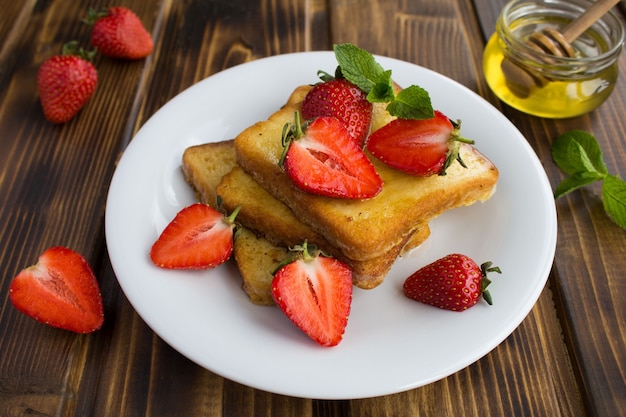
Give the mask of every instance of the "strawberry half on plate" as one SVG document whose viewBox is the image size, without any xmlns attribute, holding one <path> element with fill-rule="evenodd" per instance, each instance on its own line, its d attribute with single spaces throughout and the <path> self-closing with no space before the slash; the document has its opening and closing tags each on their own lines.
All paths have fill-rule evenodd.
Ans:
<svg viewBox="0 0 626 417">
<path fill-rule="evenodd" d="M 319 344 L 328 347 L 337 345 L 341 341 L 346 328 L 351 307 L 352 293 L 352 273 L 347 266 L 335 258 L 324 256 L 312 245 L 308 247 L 306 243 L 293 249 L 298 253 L 295 258 L 288 261 L 275 272 L 272 284 L 272 295 L 277 305 L 286 316 L 300 329 Z"/>
<path fill-rule="evenodd" d="M 239 206 L 227 217 L 219 211 L 203 203 L 195 203 L 179 211 L 171 222 L 167 225 L 153 245 L 150 251 L 150 257 L 154 264 L 162 268 L 171 269 L 204 269 L 216 267 L 230 258 L 233 248 L 234 220 L 239 210 Z"/>
</svg>

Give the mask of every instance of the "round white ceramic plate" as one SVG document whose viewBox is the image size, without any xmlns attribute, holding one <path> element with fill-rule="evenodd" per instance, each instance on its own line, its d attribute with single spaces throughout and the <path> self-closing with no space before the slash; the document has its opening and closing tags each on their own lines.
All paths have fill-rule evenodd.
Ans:
<svg viewBox="0 0 626 417">
<path fill-rule="evenodd" d="M 539 160 L 523 136 L 501 113 L 472 91 L 443 76 L 413 64 L 377 56 L 377 61 L 402 85 L 418 84 L 430 92 L 433 105 L 454 119 L 462 119 L 462 134 L 476 141 L 476 146 L 497 165 L 501 173 L 496 192 L 488 202 L 449 211 L 432 222 L 432 236 L 421 246 L 397 261 L 382 285 L 370 291 L 355 289 L 351 314 L 343 341 L 334 348 L 322 348 L 298 330 L 277 308 L 252 305 L 244 294 L 236 267 L 231 262 L 209 271 L 173 271 L 156 268 L 147 255 L 158 235 L 179 210 L 194 202 L 194 195 L 181 174 L 181 155 L 187 146 L 232 138 L 252 123 L 264 119 L 281 106 L 296 86 L 317 82 L 317 69 L 333 72 L 336 64 L 333 52 L 314 52 L 275 56 L 234 67 L 203 80 L 174 98 L 147 121 L 127 148 L 111 181 L 106 214 L 106 236 L 111 262 L 122 289 L 140 316 L 168 344 L 201 366 L 227 378 L 252 387 L 276 393 L 307 398 L 340 399 L 371 397 L 399 392 L 437 381 L 475 362 L 503 341 L 524 319 L 540 295 L 552 265 L 556 242 L 556 211 L 549 183 Z M 403 295 L 401 287 L 405 278 L 420 267 L 451 252 L 462 252 L 481 262 L 491 260 L 503 270 L 501 275 L 495 274 L 490 289 L 495 302 L 492 307 L 483 302 L 462 313 L 444 311 L 412 301 Z"/>
</svg>

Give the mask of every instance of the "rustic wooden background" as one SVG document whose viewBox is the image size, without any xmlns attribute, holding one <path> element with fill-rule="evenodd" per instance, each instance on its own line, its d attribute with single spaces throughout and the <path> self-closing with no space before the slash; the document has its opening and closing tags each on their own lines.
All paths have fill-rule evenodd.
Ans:
<svg viewBox="0 0 626 417">
<path fill-rule="evenodd" d="M 115 164 L 130 140 L 147 119 L 176 94 L 219 70 L 259 58 L 287 52 L 330 49 L 333 43 L 352 42 L 374 53 L 418 63 L 458 81 L 492 102 L 524 133 L 542 161 L 553 186 L 564 177 L 550 160 L 550 140 L 573 128 L 588 130 L 599 139 L 610 171 L 626 179 L 626 145 L 625 130 L 626 88 L 622 78 L 611 99 L 596 112 L 574 119 L 554 121 L 527 116 L 500 104 L 486 86 L 481 69 L 482 49 L 506 0 L 183 0 L 119 0 L 135 11 L 155 38 L 155 52 L 145 60 L 124 63 L 100 57 L 95 60 L 100 76 L 97 94 L 76 119 L 60 127 L 43 120 L 35 84 L 37 67 L 70 39 L 88 45 L 89 28 L 80 22 L 90 5 L 98 8 L 115 5 L 104 1 L 0 0 L 0 245 L 0 415 L 5 416 L 334 416 L 626 416 L 626 232 L 613 224 L 603 213 L 598 187 L 593 186 L 558 201 L 559 230 L 556 260 L 548 284 L 530 315 L 512 335 L 486 357 L 450 377 L 418 389 L 384 397 L 359 400 L 331 401 L 291 398 L 255 390 L 224 379 L 195 365 L 160 340 L 134 311 L 120 290 L 107 257 L 103 228 L 106 196 Z M 15 311 L 7 298 L 9 283 L 19 270 L 33 263 L 45 248 L 60 244 L 71 247 L 84 254 L 96 269 L 104 296 L 106 321 L 102 330 L 85 337 L 44 327 Z"/>
</svg>

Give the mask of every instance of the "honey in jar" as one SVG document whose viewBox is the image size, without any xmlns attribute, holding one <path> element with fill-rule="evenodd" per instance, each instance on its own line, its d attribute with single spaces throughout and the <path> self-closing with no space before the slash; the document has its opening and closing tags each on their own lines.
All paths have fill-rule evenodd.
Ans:
<svg viewBox="0 0 626 417">
<path fill-rule="evenodd" d="M 530 48 L 526 43 L 528 35 L 546 28 L 560 30 L 586 10 L 592 4 L 585 0 L 555 0 L 539 1 L 513 0 L 504 7 L 498 19 L 495 32 L 487 44 L 483 58 L 484 75 L 489 86 L 498 98 L 512 107 L 528 114 L 548 118 L 566 118 L 582 115 L 595 109 L 610 96 L 618 77 L 617 59 L 622 49 L 624 30 L 618 18 L 609 12 L 571 43 L 576 55 L 572 57 L 558 57 Z M 530 89 L 520 89 L 515 79 L 507 78 L 501 64 L 506 59 L 532 74 L 538 74 L 544 82 Z"/>
</svg>

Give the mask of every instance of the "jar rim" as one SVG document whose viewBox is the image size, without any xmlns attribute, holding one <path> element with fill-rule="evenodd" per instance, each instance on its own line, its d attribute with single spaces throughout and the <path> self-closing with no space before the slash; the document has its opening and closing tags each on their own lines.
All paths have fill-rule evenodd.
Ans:
<svg viewBox="0 0 626 417">
<path fill-rule="evenodd" d="M 606 29 L 608 48 L 600 54 L 592 56 L 558 57 L 545 52 L 538 51 L 525 43 L 525 39 L 521 39 L 515 35 L 511 29 L 511 24 L 517 20 L 529 16 L 528 11 L 534 6 L 542 6 L 541 12 L 552 12 L 561 17 L 566 13 L 570 21 L 590 7 L 593 3 L 587 0 L 570 0 L 566 2 L 561 0 L 512 0 L 504 6 L 498 19 L 497 29 L 503 39 L 511 48 L 524 51 L 525 55 L 538 56 L 545 62 L 550 62 L 550 66 L 556 66 L 576 64 L 595 63 L 606 61 L 611 61 L 618 56 L 622 49 L 624 41 L 624 27 L 613 11 L 609 11 L 596 22 L 592 27 Z"/>
</svg>

